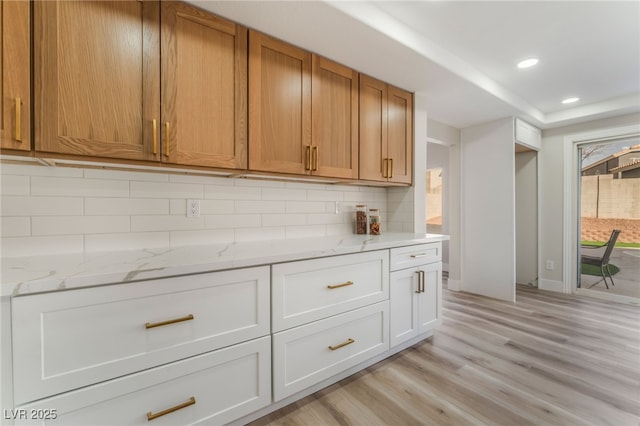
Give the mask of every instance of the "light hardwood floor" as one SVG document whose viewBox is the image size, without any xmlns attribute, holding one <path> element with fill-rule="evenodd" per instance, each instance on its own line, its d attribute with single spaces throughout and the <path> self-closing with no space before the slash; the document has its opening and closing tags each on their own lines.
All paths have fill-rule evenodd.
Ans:
<svg viewBox="0 0 640 426">
<path fill-rule="evenodd" d="M 443 323 L 430 338 L 344 380 L 253 422 L 252 425 L 478 425 L 640 425 L 640 308 L 596 299 L 546 292 L 518 285 L 516 305 L 474 295 L 444 291 Z"/>
</svg>

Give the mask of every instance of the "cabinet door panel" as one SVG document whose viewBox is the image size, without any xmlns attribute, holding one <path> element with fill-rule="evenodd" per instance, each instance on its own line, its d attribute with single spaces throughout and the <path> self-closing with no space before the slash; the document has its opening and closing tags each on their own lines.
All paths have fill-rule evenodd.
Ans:
<svg viewBox="0 0 640 426">
<path fill-rule="evenodd" d="M 313 174 L 321 176 L 347 178 L 358 178 L 358 75 L 356 71 L 321 57 L 313 55 L 312 96 L 313 105 L 312 112 L 312 143 L 314 147 L 314 160 L 315 166 Z"/>
<path fill-rule="evenodd" d="M 170 135 L 163 134 L 163 161 L 170 163 L 233 168 L 246 168 L 247 160 L 246 142 L 247 78 L 247 29 L 183 3 L 177 2 L 162 2 L 162 72 L 162 122 L 169 123 Z M 167 136 L 170 144 L 167 150 Z"/>
<path fill-rule="evenodd" d="M 56 1 L 58 2 L 34 2 L 35 65 L 35 127 L 36 149 L 40 151 L 129 159 L 154 159 L 152 144 L 152 119 L 159 119 L 159 10 L 157 2 L 114 1 Z"/>
<path fill-rule="evenodd" d="M 359 177 L 364 180 L 385 181 L 385 173 L 383 172 L 384 160 L 387 156 L 387 84 L 360 74 L 360 118 L 359 122 L 360 144 L 360 164 Z"/>
<path fill-rule="evenodd" d="M 395 346 L 418 335 L 418 326 L 417 322 L 418 312 L 418 305 L 416 299 L 418 288 L 418 276 L 416 268 L 410 268 L 390 273 L 390 343 L 391 347 Z"/>
<path fill-rule="evenodd" d="M 430 330 L 440 318 L 440 313 L 441 309 L 438 302 L 441 301 L 442 281 L 442 262 L 437 262 L 418 268 L 424 273 L 424 292 L 417 294 L 418 324 L 418 334 L 424 333 Z"/>
<path fill-rule="evenodd" d="M 311 54 L 295 47 L 255 32 L 250 32 L 249 73 L 249 90 L 251 94 L 249 101 L 250 142 L 249 161 L 249 169 L 256 170 L 300 174 L 308 174 L 309 164 L 308 158 L 311 141 Z"/>
<path fill-rule="evenodd" d="M 413 158 L 412 154 L 413 140 L 413 98 L 411 93 L 395 88 L 390 86 L 388 96 L 388 150 L 387 157 L 392 161 L 389 181 L 400 183 L 412 183 L 412 166 Z"/>
<path fill-rule="evenodd" d="M 0 69 L 0 86 L 2 105 L 0 112 L 0 139 L 2 148 L 25 150 L 30 150 L 31 137 L 30 132 L 30 57 L 30 31 L 29 2 L 23 1 L 3 1 L 0 5 L 0 19 L 1 25 L 0 43 L 1 60 Z"/>
</svg>

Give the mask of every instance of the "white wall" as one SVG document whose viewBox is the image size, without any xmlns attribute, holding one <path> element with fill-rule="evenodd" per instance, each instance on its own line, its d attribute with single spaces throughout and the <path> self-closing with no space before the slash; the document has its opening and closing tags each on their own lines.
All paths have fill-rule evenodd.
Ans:
<svg viewBox="0 0 640 426">
<path fill-rule="evenodd" d="M 515 193 L 516 217 L 516 283 L 537 285 L 538 269 L 538 201 L 537 178 L 537 151 L 532 151 L 515 153 L 515 180 L 516 189 Z"/>
<path fill-rule="evenodd" d="M 512 117 L 467 128 L 461 130 L 461 226 L 461 246 L 462 250 L 461 265 L 462 290 L 508 301 L 515 302 L 515 172 L 514 149 L 514 122 Z"/>
<path fill-rule="evenodd" d="M 355 203 L 364 203 L 381 210 L 384 231 L 386 227 L 384 219 L 387 215 L 387 189 L 374 187 L 269 181 L 177 174 L 106 170 L 89 168 L 49 167 L 39 165 L 1 164 L 1 214 L 2 257 L 58 253 L 85 252 L 164 247 L 211 243 L 320 236 L 352 233 Z M 201 217 L 186 218 L 186 202 L 188 198 L 201 199 Z M 335 214 L 335 202 L 340 203 L 341 213 Z"/>
<path fill-rule="evenodd" d="M 545 289 L 562 291 L 564 270 L 563 259 L 563 237 L 564 233 L 563 216 L 565 189 L 563 185 L 565 164 L 564 141 L 566 136 L 588 132 L 640 124 L 640 114 L 629 114 L 621 116 L 547 130 L 542 133 L 542 147 L 538 156 L 540 175 L 539 181 L 540 185 L 540 233 L 539 237 L 540 249 L 539 268 L 541 272 L 539 280 L 539 286 Z M 553 261 L 555 266 L 554 270 L 546 270 L 544 266 L 547 259 Z"/>
</svg>

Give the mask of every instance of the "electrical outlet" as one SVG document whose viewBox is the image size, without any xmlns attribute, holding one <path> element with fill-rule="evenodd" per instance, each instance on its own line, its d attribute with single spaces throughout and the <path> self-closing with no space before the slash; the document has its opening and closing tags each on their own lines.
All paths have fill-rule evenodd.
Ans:
<svg viewBox="0 0 640 426">
<path fill-rule="evenodd" d="M 554 261 L 549 259 L 547 259 L 546 262 L 546 269 L 549 270 L 554 270 Z"/>
<path fill-rule="evenodd" d="M 191 218 L 195 218 L 200 217 L 200 200 L 196 199 L 188 199 L 187 202 L 187 217 Z"/>
</svg>

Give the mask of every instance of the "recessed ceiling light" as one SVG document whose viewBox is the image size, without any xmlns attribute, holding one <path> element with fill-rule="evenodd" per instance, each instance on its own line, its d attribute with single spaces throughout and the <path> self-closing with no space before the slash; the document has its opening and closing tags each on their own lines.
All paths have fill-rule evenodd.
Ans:
<svg viewBox="0 0 640 426">
<path fill-rule="evenodd" d="M 568 104 L 577 102 L 580 99 L 576 97 L 572 97 L 570 98 L 565 99 L 561 102 L 564 104 Z"/>
<path fill-rule="evenodd" d="M 522 61 L 517 64 L 517 67 L 520 68 L 526 68 L 531 67 L 537 64 L 538 63 L 538 59 L 534 58 L 530 58 Z"/>
</svg>

